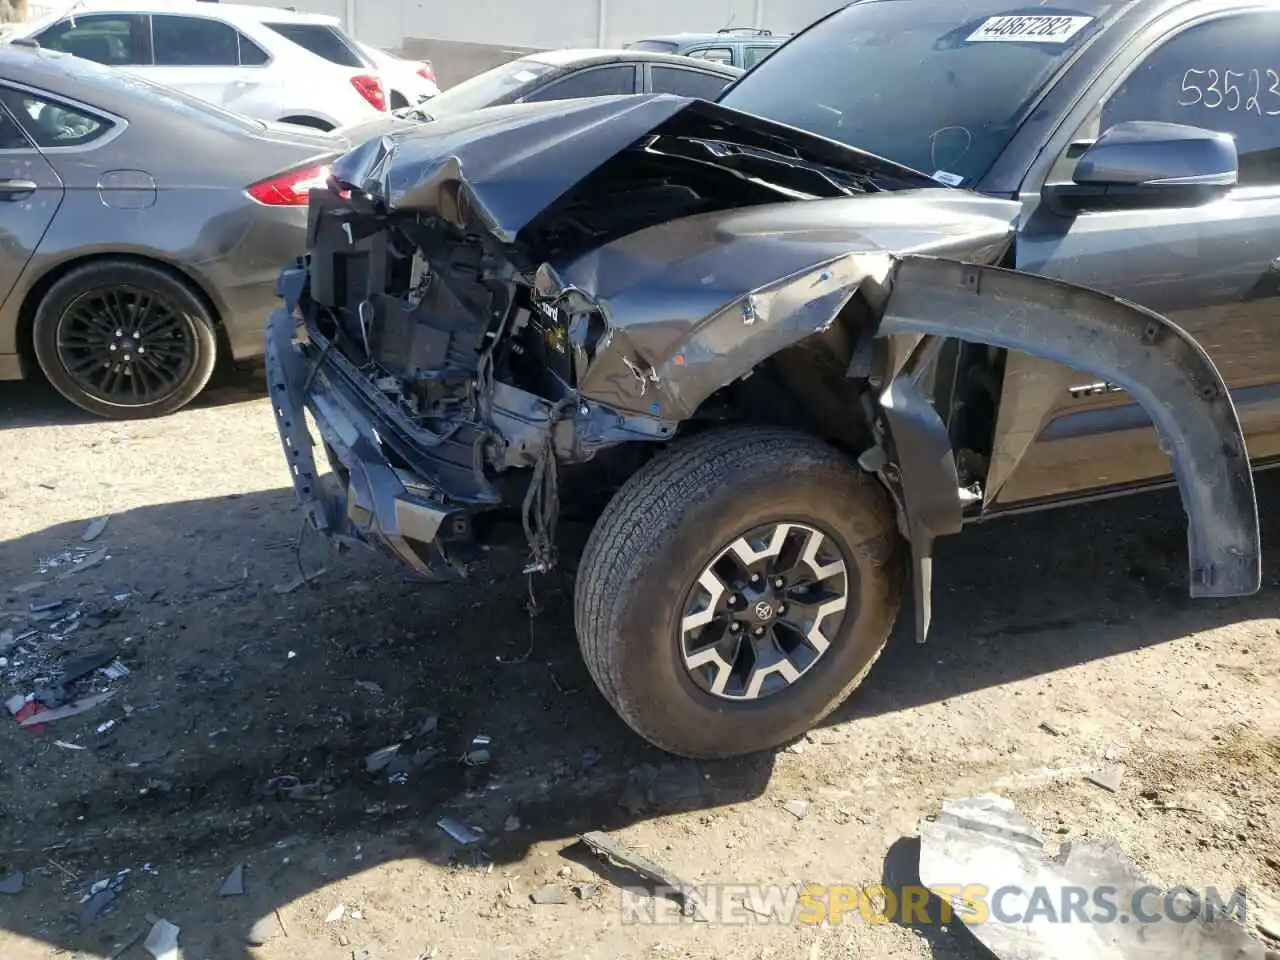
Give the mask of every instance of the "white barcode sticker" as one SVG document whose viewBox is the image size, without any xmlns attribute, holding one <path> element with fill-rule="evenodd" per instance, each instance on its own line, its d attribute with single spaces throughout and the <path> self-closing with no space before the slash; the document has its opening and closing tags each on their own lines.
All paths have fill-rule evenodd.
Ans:
<svg viewBox="0 0 1280 960">
<path fill-rule="evenodd" d="M 967 37 L 966 42 L 1024 42 L 1054 44 L 1065 44 L 1092 22 L 1094 18 L 1087 16 L 1049 15 L 1005 15 L 990 17 Z"/>
<path fill-rule="evenodd" d="M 932 179 L 940 183 L 950 186 L 958 186 L 963 183 L 964 177 L 960 175 L 944 170 L 937 170 L 932 175 Z"/>
</svg>

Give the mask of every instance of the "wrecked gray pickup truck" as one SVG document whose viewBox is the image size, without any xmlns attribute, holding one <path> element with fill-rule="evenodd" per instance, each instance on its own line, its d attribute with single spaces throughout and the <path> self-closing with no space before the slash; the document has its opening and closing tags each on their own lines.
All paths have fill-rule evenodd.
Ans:
<svg viewBox="0 0 1280 960">
<path fill-rule="evenodd" d="M 929 631 L 933 542 L 975 520 L 1177 481 L 1187 514 L 1192 596 L 1248 595 L 1260 587 L 1259 535 L 1250 460 L 1229 387 L 1199 343 L 1157 310 L 1168 275 L 1155 234 L 1227 194 L 1237 178 L 1235 142 L 1215 130 L 1126 119 L 1079 148 L 1075 111 L 1100 74 L 1083 53 L 1146 27 L 1122 22 L 1138 4 L 1091 3 L 1074 16 L 1012 18 L 990 0 L 856 3 L 797 36 L 714 104 L 670 96 L 615 97 L 496 108 L 376 136 L 334 162 L 328 187 L 311 192 L 308 257 L 285 270 L 267 334 L 268 383 L 297 494 L 318 530 L 375 544 L 427 577 L 464 577 L 504 522 L 522 523 L 532 574 L 555 566 L 557 519 L 571 512 L 598 518 L 577 568 L 575 623 L 584 657 L 601 692 L 633 729 L 665 750 L 692 757 L 730 756 L 786 743 L 822 719 L 862 680 L 886 642 L 910 581 L 918 640 Z M 951 81 L 1005 92 L 963 110 L 996 112 L 989 127 L 939 169 L 938 133 L 960 100 L 926 97 L 907 118 L 867 93 L 874 71 L 890 72 L 905 50 L 922 93 Z M 1202 266 L 1221 295 L 1233 297 L 1259 263 L 1223 262 L 1207 251 Z M 1004 115 L 1025 116 L 1027 94 L 1052 115 L 1028 137 Z M 332 473 L 320 476 L 303 411 L 313 414 Z M 1146 290 L 1147 307 L 1075 284 L 1074 277 L 1117 293 Z M 1097 209 L 1123 212 L 1107 226 L 1071 232 Z M 1059 183 L 1052 151 L 1071 148 L 1075 173 Z M 1110 265 L 1087 255 L 1090 242 L 1106 250 Z M 891 50 L 861 42 L 892 34 Z"/>
</svg>

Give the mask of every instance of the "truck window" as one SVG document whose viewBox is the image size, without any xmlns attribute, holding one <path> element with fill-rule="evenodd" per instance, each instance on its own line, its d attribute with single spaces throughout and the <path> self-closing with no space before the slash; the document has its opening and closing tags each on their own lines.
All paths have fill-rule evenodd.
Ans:
<svg viewBox="0 0 1280 960">
<path fill-rule="evenodd" d="M 1280 27 L 1280 12 L 1239 13 L 1187 28 L 1151 52 L 1103 105 L 1100 118 L 1099 133 L 1122 121 L 1159 121 L 1185 124 L 1234 135 L 1240 160 L 1240 185 L 1280 184 L 1280 64 L 1275 61 L 1274 40 Z"/>
</svg>

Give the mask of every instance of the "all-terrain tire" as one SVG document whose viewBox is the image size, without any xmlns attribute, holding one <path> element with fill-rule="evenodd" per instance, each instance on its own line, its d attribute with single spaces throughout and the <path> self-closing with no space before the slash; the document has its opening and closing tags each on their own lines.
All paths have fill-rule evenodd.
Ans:
<svg viewBox="0 0 1280 960">
<path fill-rule="evenodd" d="M 592 532 L 579 565 L 575 590 L 575 623 L 582 654 L 597 686 L 624 721 L 649 742 L 673 754 L 698 759 L 726 758 L 776 747 L 802 735 L 835 709 L 864 678 L 886 643 L 900 607 L 905 570 L 903 542 L 897 530 L 891 500 L 879 482 L 834 448 L 801 432 L 772 428 L 735 427 L 707 432 L 675 445 L 637 471 L 612 499 Z M 693 682 L 680 653 L 679 625 L 686 598 L 703 569 L 733 540 L 759 525 L 786 521 L 816 524 L 835 540 L 850 571 L 848 609 L 828 651 L 785 690 L 755 700 L 732 700 L 711 694 Z"/>
<path fill-rule="evenodd" d="M 160 267 L 132 260 L 102 259 L 74 268 L 57 280 L 42 298 L 36 310 L 32 334 L 36 358 L 49 383 L 68 400 L 92 415 L 115 419 L 141 419 L 168 415 L 187 405 L 206 387 L 218 361 L 215 323 L 204 303 L 187 284 Z M 173 382 L 155 395 L 138 399 L 123 392 L 117 397 L 72 375 L 77 354 L 68 352 L 66 324 L 77 314 L 82 328 L 77 336 L 127 323 L 131 317 L 145 325 L 156 321 L 155 304 L 161 304 L 172 319 L 164 338 L 153 350 L 152 359 L 161 351 L 171 360 L 179 346 L 183 357 L 180 367 L 172 371 Z M 144 314 L 144 305 L 131 315 L 130 307 L 150 303 L 152 312 Z M 113 321 L 102 326 L 103 317 Z"/>
</svg>

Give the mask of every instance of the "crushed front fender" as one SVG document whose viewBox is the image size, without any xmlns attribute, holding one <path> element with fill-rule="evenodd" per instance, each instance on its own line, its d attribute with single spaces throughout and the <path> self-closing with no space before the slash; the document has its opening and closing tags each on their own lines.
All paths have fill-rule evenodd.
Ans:
<svg viewBox="0 0 1280 960">
<path fill-rule="evenodd" d="M 1258 592 L 1261 582 L 1260 534 L 1254 485 L 1244 435 L 1228 389 L 1207 353 L 1191 336 L 1170 321 L 1135 304 L 1065 282 L 1010 270 L 921 256 L 901 257 L 890 278 L 891 290 L 877 331 L 882 336 L 905 334 L 956 338 L 1020 351 L 1087 372 L 1124 388 L 1151 418 L 1170 457 L 1188 521 L 1191 596 L 1197 598 L 1242 596 Z M 952 520 L 960 517 L 960 492 L 957 488 Z M 945 472 L 950 481 L 954 463 Z"/>
</svg>

